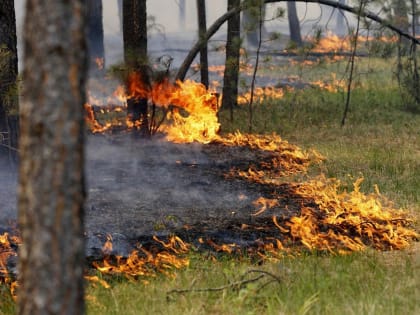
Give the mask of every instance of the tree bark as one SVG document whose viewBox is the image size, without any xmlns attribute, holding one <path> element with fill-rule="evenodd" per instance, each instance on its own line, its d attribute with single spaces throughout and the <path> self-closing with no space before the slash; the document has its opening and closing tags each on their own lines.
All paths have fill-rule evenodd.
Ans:
<svg viewBox="0 0 420 315">
<path fill-rule="evenodd" d="M 16 35 L 16 24 L 14 2 L 13 0 L 3 0 L 0 6 L 0 92 L 0 154 L 9 153 L 11 147 L 17 143 L 17 139 L 15 136 L 18 132 L 9 133 L 10 128 L 8 116 L 17 116 L 18 106 L 18 99 L 17 95 L 16 82 L 18 71 L 17 42 Z"/>
<path fill-rule="evenodd" d="M 290 39 L 296 46 L 301 47 L 303 43 L 301 35 L 299 18 L 298 17 L 296 7 L 296 3 L 294 2 L 289 2 L 291 1 L 287 2 L 287 10 L 289 27 Z"/>
<path fill-rule="evenodd" d="M 124 57 L 128 72 L 128 80 L 131 78 L 141 78 L 143 86 L 146 90 L 150 88 L 150 79 L 147 55 L 147 13 L 146 0 L 123 0 L 123 30 L 124 52 Z M 148 116 L 148 99 L 142 95 L 133 95 L 134 91 L 130 91 L 130 82 L 127 81 L 127 91 L 130 96 L 127 100 L 127 114 L 130 120 L 138 126 L 136 130 L 140 132 L 140 135 L 149 136 L 150 134 Z"/>
<path fill-rule="evenodd" d="M 224 75 L 222 98 L 222 109 L 230 109 L 230 120 L 233 121 L 233 108 L 237 105 L 238 89 L 239 75 L 240 53 L 241 42 L 240 33 L 240 13 L 237 13 L 228 20 L 227 31 L 226 56 Z M 228 0 L 228 11 L 240 5 L 240 0 Z"/>
<path fill-rule="evenodd" d="M 105 59 L 104 40 L 103 17 L 103 13 L 102 0 L 87 0 L 87 15 L 88 13 L 87 22 L 88 25 L 87 30 L 87 34 L 89 54 L 89 71 L 91 75 L 98 76 L 104 74 Z"/>
<path fill-rule="evenodd" d="M 200 68 L 201 82 L 207 89 L 209 85 L 208 60 L 208 53 L 207 44 L 201 46 L 200 51 Z M 197 0 L 197 7 L 198 23 L 199 35 L 199 39 L 202 39 L 205 34 L 207 30 L 206 19 L 206 5 L 205 0 Z"/>
<path fill-rule="evenodd" d="M 18 216 L 22 239 L 22 245 L 19 251 L 19 271 L 18 314 L 24 315 L 51 314 L 84 314 L 84 232 L 83 205 L 85 197 L 84 184 L 84 121 L 85 85 L 88 61 L 85 35 L 86 19 L 85 2 L 81 0 L 65 1 L 51 1 L 27 0 L 24 33 L 24 83 L 23 100 L 20 110 L 21 121 L 19 186 L 18 199 L 19 214 Z"/>
</svg>

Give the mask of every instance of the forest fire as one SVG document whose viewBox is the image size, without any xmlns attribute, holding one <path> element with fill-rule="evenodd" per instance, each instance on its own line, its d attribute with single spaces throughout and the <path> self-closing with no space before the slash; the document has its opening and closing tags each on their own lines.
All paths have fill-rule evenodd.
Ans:
<svg viewBox="0 0 420 315">
<path fill-rule="evenodd" d="M 166 119 L 160 129 L 170 143 L 182 143 L 199 142 L 203 151 L 208 150 L 210 159 L 226 154 L 229 163 L 214 163 L 202 173 L 221 172 L 212 177 L 220 181 L 240 182 L 241 186 L 251 186 L 256 198 L 246 195 L 241 196 L 243 200 L 249 199 L 249 220 L 240 221 L 247 216 L 222 218 L 227 224 L 221 228 L 233 231 L 208 231 L 188 223 L 178 227 L 175 233 L 158 238 L 152 234 L 146 244 L 136 244 L 135 250 L 126 256 L 114 254 L 112 237 L 108 237 L 101 248 L 102 257 L 91 262 L 91 266 L 102 274 L 123 275 L 131 279 L 140 279 L 146 282 L 145 277 L 154 277 L 158 272 L 172 277 L 173 270 L 188 266 L 189 262 L 187 255 L 193 248 L 209 248 L 217 252 L 240 255 L 246 251 L 248 255 L 266 259 L 280 257 L 285 253 L 293 255 L 304 250 L 314 250 L 341 254 L 373 248 L 379 250 L 399 250 L 405 248 L 420 236 L 414 229 L 412 220 L 404 211 L 396 209 L 378 192 L 366 195 L 360 191 L 361 180 L 355 181 L 353 191 L 348 192 L 342 189 L 338 180 L 319 176 L 314 179 L 302 180 L 310 165 L 320 163 L 325 159 L 319 153 L 302 149 L 284 140 L 278 135 L 256 135 L 236 133 L 221 136 L 218 132 L 220 127 L 217 117 L 218 105 L 217 98 L 200 84 L 191 81 L 172 83 L 165 80 L 146 88 L 136 76 L 130 83 L 131 96 L 145 97 L 162 111 L 160 119 Z M 15 255 L 19 239 L 6 234 L 0 235 L 0 281 L 9 284 L 14 292 L 16 283 L 8 270 L 8 260 Z M 93 133 L 111 132 L 115 128 L 120 131 L 130 130 L 131 126 L 116 119 L 101 124 L 96 118 L 93 106 L 86 104 L 86 120 Z M 174 160 L 168 167 L 180 168 L 187 164 L 188 179 L 192 170 L 201 167 L 199 163 L 188 163 Z M 125 115 L 121 106 L 100 109 L 110 115 Z M 195 185 L 207 185 L 206 180 L 189 182 L 190 189 Z M 216 238 L 218 234 L 233 233 L 230 239 Z M 96 276 L 87 276 L 89 281 L 99 281 Z M 231 156 L 236 149 L 238 158 Z M 207 186 L 217 185 L 221 182 L 213 182 Z M 277 91 L 272 91 L 273 95 L 277 95 Z M 230 213 L 235 212 L 225 208 Z"/>
<path fill-rule="evenodd" d="M 321 53 L 328 53 L 349 52 L 352 50 L 354 41 L 353 36 L 349 35 L 343 37 L 330 32 L 325 35 L 319 38 L 309 37 L 308 41 L 313 43 L 313 47 L 311 50 L 312 52 Z M 359 44 L 367 44 L 376 42 L 385 43 L 394 43 L 398 41 L 398 38 L 395 36 L 389 36 L 371 37 L 359 35 L 357 39 Z"/>
<path fill-rule="evenodd" d="M 159 119 L 159 122 L 153 121 L 154 126 L 167 135 L 167 139 L 174 142 L 190 142 L 197 141 L 205 143 L 215 139 L 220 128 L 216 115 L 218 110 L 218 100 L 215 95 L 207 91 L 204 86 L 193 81 L 177 82 L 174 84 L 166 80 L 156 82 L 149 87 L 144 84 L 138 74 L 132 74 L 128 80 L 128 87 L 129 95 L 122 94 L 123 89 L 119 86 L 116 91 L 121 99 L 127 99 L 128 97 L 141 98 L 147 98 L 154 108 L 157 107 L 161 110 L 160 117 L 153 116 L 152 120 Z M 96 120 L 91 104 L 86 104 L 86 121 L 88 126 L 93 133 L 99 133 L 108 131 L 115 127 L 124 127 L 129 130 L 134 126 L 132 122 L 124 120 L 107 121 L 102 124 Z M 121 107 L 116 107 L 114 111 L 121 111 Z"/>
</svg>

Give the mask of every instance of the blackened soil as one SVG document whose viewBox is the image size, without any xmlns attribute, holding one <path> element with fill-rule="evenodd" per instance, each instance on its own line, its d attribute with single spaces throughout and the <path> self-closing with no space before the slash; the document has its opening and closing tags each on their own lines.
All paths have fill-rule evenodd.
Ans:
<svg viewBox="0 0 420 315">
<path fill-rule="evenodd" d="M 117 237 L 122 235 L 129 240 L 141 240 L 145 242 L 154 235 L 163 237 L 175 233 L 192 242 L 201 237 L 215 239 L 225 243 L 236 243 L 246 246 L 257 241 L 262 236 L 268 236 L 277 232 L 271 218 L 274 213 L 279 220 L 285 220 L 298 213 L 303 201 L 296 197 L 288 185 L 277 186 L 265 185 L 233 177 L 227 175 L 232 168 L 247 170 L 250 164 L 258 164 L 258 160 L 266 158 L 269 153 L 245 147 L 231 147 L 220 144 L 174 144 L 161 139 L 146 140 L 132 138 L 129 134 L 112 136 L 108 135 L 93 135 L 89 137 L 87 150 L 88 198 L 86 213 L 87 230 L 89 235 L 100 235 L 97 246 L 104 240 L 104 235 L 108 233 Z M 252 215 L 257 211 L 253 202 L 260 197 L 271 198 L 279 198 L 279 205 L 258 216 Z"/>
</svg>

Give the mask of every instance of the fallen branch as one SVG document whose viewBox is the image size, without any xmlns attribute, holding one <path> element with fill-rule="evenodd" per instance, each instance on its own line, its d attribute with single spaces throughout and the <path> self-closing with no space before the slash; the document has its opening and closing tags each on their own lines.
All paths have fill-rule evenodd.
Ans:
<svg viewBox="0 0 420 315">
<path fill-rule="evenodd" d="M 267 276 L 271 277 L 272 279 L 266 283 L 261 286 L 260 289 L 271 283 L 276 282 L 280 283 L 281 279 L 277 276 L 272 273 L 262 270 L 253 269 L 249 270 L 240 277 L 243 280 L 241 280 L 218 287 L 210 288 L 201 288 L 179 289 L 174 289 L 167 292 L 167 297 L 172 294 L 194 293 L 199 292 L 214 292 L 223 291 L 229 289 L 239 289 L 245 285 L 251 283 L 256 282 L 261 279 Z M 247 279 L 242 278 L 252 273 L 259 273 L 259 275 L 253 278 Z"/>
</svg>

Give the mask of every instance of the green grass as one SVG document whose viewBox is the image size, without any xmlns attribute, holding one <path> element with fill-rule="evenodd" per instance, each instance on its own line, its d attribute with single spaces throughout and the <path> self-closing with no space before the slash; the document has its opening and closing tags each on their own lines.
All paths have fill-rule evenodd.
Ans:
<svg viewBox="0 0 420 315">
<path fill-rule="evenodd" d="M 385 252 L 370 251 L 343 256 L 314 253 L 304 253 L 297 257 L 286 257 L 280 260 L 257 264 L 245 258 L 240 260 L 224 256 L 216 262 L 204 254 L 192 253 L 190 267 L 175 272 L 175 278 L 159 277 L 147 279 L 148 284 L 119 278 L 107 278 L 112 287 L 108 290 L 96 283 L 87 283 L 87 298 L 88 314 L 382 314 L 420 314 L 420 243 L 415 243 L 412 248 L 403 251 Z M 361 190 L 371 193 L 374 183 L 378 185 L 381 192 L 395 203 L 397 207 L 404 207 L 420 219 L 420 116 L 406 111 L 406 106 L 392 77 L 391 69 L 386 67 L 386 60 L 369 60 L 358 65 L 361 72 L 378 68 L 365 77 L 360 76 L 360 87 L 352 93 L 349 115 L 343 128 L 340 124 L 344 107 L 345 94 L 311 89 L 289 93 L 282 99 L 269 101 L 263 105 L 255 104 L 254 112 L 253 133 L 277 133 L 283 138 L 304 148 L 314 148 L 326 157 L 326 162 L 309 170 L 309 177 L 322 172 L 329 177 L 339 178 L 345 186 L 350 186 L 357 177 L 365 177 Z M 246 107 L 239 107 L 234 112 L 235 122 L 229 123 L 229 112 L 221 112 L 222 132 L 240 131 L 247 132 L 248 111 Z M 315 79 L 345 66 L 335 64 L 327 65 L 323 64 L 311 69 L 303 69 Z M 14 314 L 14 303 L 1 286 L 0 314 Z M 229 284 L 252 278 L 264 274 L 263 279 L 240 286 L 233 286 Z M 169 293 L 180 289 L 192 291 L 182 293 Z M 288 67 L 286 75 L 293 73 L 294 68 Z M 198 289 L 214 289 L 226 287 L 215 291 Z"/>
<path fill-rule="evenodd" d="M 418 300 L 420 292 L 419 281 L 415 276 L 420 266 L 419 255 L 415 257 L 406 252 L 398 254 L 398 260 L 388 256 L 394 253 L 367 252 L 343 256 L 327 256 L 312 254 L 305 254 L 297 258 L 286 258 L 276 263 L 268 263 L 261 266 L 255 266 L 247 262 L 239 262 L 228 259 L 217 262 L 213 262 L 201 256 L 193 256 L 189 268 L 178 272 L 175 279 L 157 278 L 146 285 L 125 280 L 115 280 L 112 284 L 112 289 L 107 289 L 89 286 L 88 291 L 89 300 L 88 314 L 276 314 L 418 314 L 420 307 Z M 270 274 L 257 281 L 236 287 L 228 286 L 233 282 L 257 277 L 261 270 Z M 181 293 L 170 293 L 175 289 L 184 289 L 192 291 Z M 218 291 L 193 291 L 201 289 L 212 289 L 226 287 Z"/>
</svg>

